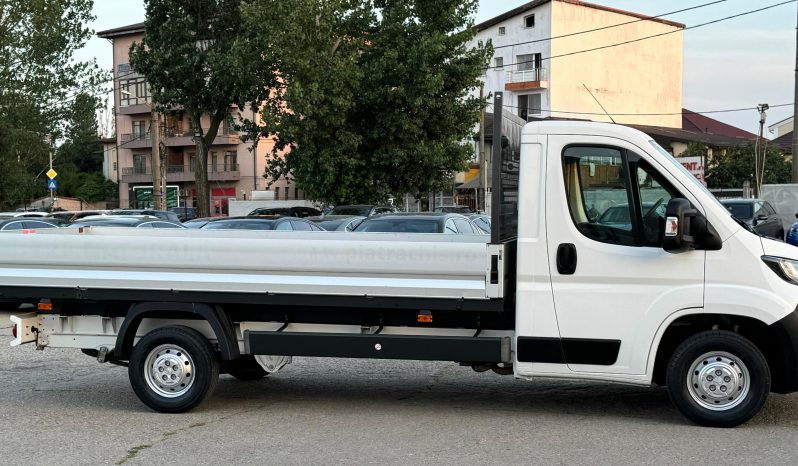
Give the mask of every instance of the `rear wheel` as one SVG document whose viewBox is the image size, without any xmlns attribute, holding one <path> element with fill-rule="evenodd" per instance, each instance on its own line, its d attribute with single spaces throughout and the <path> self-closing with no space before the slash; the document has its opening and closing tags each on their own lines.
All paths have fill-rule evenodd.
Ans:
<svg viewBox="0 0 798 466">
<path fill-rule="evenodd" d="M 253 355 L 242 355 L 239 359 L 233 361 L 227 371 L 228 374 L 242 381 L 247 381 L 258 380 L 268 375 L 268 372 L 258 363 Z"/>
<path fill-rule="evenodd" d="M 675 350 L 667 367 L 666 380 L 670 397 L 675 406 L 688 418 L 700 425 L 714 427 L 733 427 L 746 422 L 755 416 L 762 408 L 770 392 L 770 374 L 766 359 L 755 345 L 740 335 L 726 331 L 706 331 L 690 337 Z"/>
<path fill-rule="evenodd" d="M 215 352 L 205 337 L 197 331 L 189 327 L 173 326 L 154 330 L 141 339 L 134 347 L 131 355 L 129 367 L 129 376 L 133 390 L 142 402 L 154 410 L 167 413 L 185 412 L 197 406 L 211 394 L 218 380 L 219 370 L 219 361 Z"/>
</svg>

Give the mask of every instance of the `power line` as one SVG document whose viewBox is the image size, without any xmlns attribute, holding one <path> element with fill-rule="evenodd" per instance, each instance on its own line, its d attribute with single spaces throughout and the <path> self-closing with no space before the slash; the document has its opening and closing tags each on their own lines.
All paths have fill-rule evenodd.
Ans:
<svg viewBox="0 0 798 466">
<path fill-rule="evenodd" d="M 549 41 L 556 39 L 564 38 L 613 28 L 650 20 L 701 8 L 724 2 L 728 0 L 718 0 L 711 2 L 691 7 L 660 14 L 655 16 L 651 16 L 630 21 L 613 25 L 587 30 L 546 38 L 498 46 L 493 46 L 494 50 L 504 48 Z"/>
<path fill-rule="evenodd" d="M 541 61 L 564 57 L 605 49 L 642 41 L 675 33 L 698 28 L 728 20 L 760 12 L 780 6 L 796 2 L 797 0 L 789 0 L 783 2 L 729 16 L 683 28 L 656 34 L 622 42 L 568 53 L 541 58 Z M 503 64 L 500 66 L 488 66 L 484 69 L 496 69 L 508 66 L 520 65 L 530 63 L 535 63 L 535 59 L 508 64 Z"/>
<path fill-rule="evenodd" d="M 717 110 L 699 111 L 688 111 L 665 113 L 610 113 L 588 112 L 581 112 L 546 109 L 538 109 L 542 112 L 567 114 L 580 115 L 592 115 L 607 116 L 608 114 L 614 116 L 673 116 L 680 115 L 699 114 L 703 115 L 710 114 L 729 113 L 756 110 L 759 108 L 755 107 L 747 107 L 745 108 L 738 108 Z M 771 105 L 770 108 L 775 108 L 793 106 L 795 103 L 783 103 L 785 104 Z M 503 104 L 503 108 L 524 109 L 529 109 L 526 107 L 522 107 Z M 493 104 L 487 104 L 490 106 Z"/>
</svg>

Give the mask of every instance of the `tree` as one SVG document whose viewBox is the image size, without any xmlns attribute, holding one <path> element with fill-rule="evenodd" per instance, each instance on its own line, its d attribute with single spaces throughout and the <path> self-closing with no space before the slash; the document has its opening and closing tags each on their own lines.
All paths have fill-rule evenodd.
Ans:
<svg viewBox="0 0 798 466">
<path fill-rule="evenodd" d="M 197 168 L 195 174 L 198 201 L 197 210 L 199 216 L 209 216 L 210 190 L 207 173 L 207 155 L 222 122 L 229 117 L 230 104 L 234 103 L 243 109 L 248 102 L 257 104 L 267 96 L 273 80 L 272 66 L 265 54 L 268 50 L 258 50 L 241 44 L 248 44 L 250 31 L 242 27 L 240 0 L 209 0 L 188 2 L 183 0 L 145 0 L 146 19 L 144 40 L 130 47 L 130 64 L 136 71 L 145 75 L 151 87 L 154 103 L 159 111 L 181 106 L 189 116 L 195 130 Z M 202 115 L 209 115 L 210 126 L 202 126 Z M 237 46 L 238 53 L 232 53 Z"/>
<path fill-rule="evenodd" d="M 77 91 L 98 92 L 107 80 L 107 74 L 100 71 L 95 62 L 75 62 L 72 56 L 94 33 L 84 25 L 95 19 L 91 14 L 93 2 L 89 0 L 46 0 L 26 1 L 0 0 L 0 140 L 0 161 L 4 168 L 0 173 L 0 208 L 9 208 L 46 192 L 43 174 L 47 169 L 49 149 L 59 138 L 72 101 Z"/>
<path fill-rule="evenodd" d="M 100 135 L 96 113 L 97 109 L 101 107 L 100 99 L 82 92 L 76 96 L 69 110 L 67 119 L 64 124 L 64 141 L 58 148 L 55 159 L 59 168 L 59 195 L 63 196 L 80 198 L 87 202 L 101 201 L 115 196 L 115 183 L 106 180 L 102 174 L 103 154 L 103 148 L 99 140 Z"/>
<path fill-rule="evenodd" d="M 753 187 L 754 179 L 754 162 L 755 146 L 752 142 L 746 145 L 729 148 L 724 155 L 715 155 L 710 161 L 706 169 L 706 177 L 709 188 L 741 188 L 746 181 L 750 182 Z M 791 165 L 785 158 L 783 153 L 771 146 L 767 150 L 763 180 L 763 184 L 791 183 Z"/>
<path fill-rule="evenodd" d="M 328 0 L 255 0 L 243 10 L 246 28 L 253 31 L 262 45 L 270 48 L 282 79 L 274 92 L 285 104 L 264 106 L 262 135 L 275 138 L 276 145 L 265 176 L 275 180 L 284 177 L 294 180 L 311 198 L 328 203 L 380 203 L 392 195 L 417 194 L 449 186 L 453 174 L 463 169 L 471 155 L 471 146 L 461 142 L 472 136 L 482 102 L 468 95 L 492 54 L 490 46 L 467 47 L 474 36 L 473 17 L 479 3 L 475 0 Z"/>
</svg>

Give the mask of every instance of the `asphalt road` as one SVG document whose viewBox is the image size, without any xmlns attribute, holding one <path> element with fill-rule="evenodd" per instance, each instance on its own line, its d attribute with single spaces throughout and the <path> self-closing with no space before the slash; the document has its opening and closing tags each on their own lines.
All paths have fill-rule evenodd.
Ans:
<svg viewBox="0 0 798 466">
<path fill-rule="evenodd" d="M 4 464 L 229 464 L 493 464 L 798 464 L 798 395 L 772 395 L 760 416 L 744 426 L 732 430 L 702 428 L 690 424 L 671 406 L 664 389 L 550 380 L 523 381 L 490 373 L 479 374 L 452 363 L 403 362 L 298 358 L 281 372 L 257 382 L 241 382 L 223 375 L 213 397 L 193 412 L 180 415 L 155 414 L 140 403 L 130 388 L 125 368 L 99 363 L 75 350 L 36 350 L 31 346 L 10 349 L 9 323 L 5 314 L 0 316 L 0 461 Z"/>
</svg>

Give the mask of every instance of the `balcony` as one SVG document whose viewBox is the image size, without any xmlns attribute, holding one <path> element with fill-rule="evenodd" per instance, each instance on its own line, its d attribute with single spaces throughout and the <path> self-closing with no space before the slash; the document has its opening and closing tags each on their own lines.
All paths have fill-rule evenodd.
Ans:
<svg viewBox="0 0 798 466">
<path fill-rule="evenodd" d="M 508 71 L 506 77 L 505 91 L 515 91 L 546 88 L 548 87 L 548 70 L 545 68 L 537 68 L 533 69 Z"/>
<path fill-rule="evenodd" d="M 126 133 L 122 134 L 121 141 L 121 147 L 128 149 L 145 148 L 152 148 L 152 141 L 149 133 Z"/>
<path fill-rule="evenodd" d="M 196 144 L 194 140 L 193 132 L 189 130 L 173 129 L 166 129 L 164 135 L 165 143 L 167 147 L 176 147 L 195 146 Z M 240 137 L 238 133 L 231 131 L 225 131 L 220 127 L 220 131 L 214 140 L 212 145 L 238 145 L 240 141 Z"/>
<path fill-rule="evenodd" d="M 234 163 L 218 164 L 208 166 L 208 181 L 239 181 L 241 177 L 239 170 L 238 164 Z M 121 174 L 121 181 L 125 183 L 152 183 L 152 171 L 151 167 L 123 167 Z M 166 167 L 166 178 L 167 182 L 192 182 L 195 180 L 194 175 L 194 169 L 193 165 L 170 165 Z"/>
</svg>

